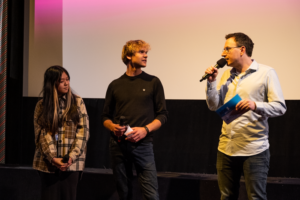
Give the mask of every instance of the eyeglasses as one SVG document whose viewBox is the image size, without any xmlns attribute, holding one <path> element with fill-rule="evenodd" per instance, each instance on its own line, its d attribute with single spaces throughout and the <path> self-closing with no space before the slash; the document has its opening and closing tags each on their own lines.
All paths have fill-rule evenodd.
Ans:
<svg viewBox="0 0 300 200">
<path fill-rule="evenodd" d="M 225 51 L 226 53 L 230 53 L 228 52 L 233 48 L 240 48 L 242 46 L 238 46 L 236 47 L 226 47 L 223 49 L 223 53 Z"/>
</svg>

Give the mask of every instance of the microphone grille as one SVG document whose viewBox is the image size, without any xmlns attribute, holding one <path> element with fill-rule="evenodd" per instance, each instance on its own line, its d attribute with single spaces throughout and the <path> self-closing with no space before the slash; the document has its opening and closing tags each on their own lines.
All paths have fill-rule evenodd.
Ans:
<svg viewBox="0 0 300 200">
<path fill-rule="evenodd" d="M 227 62 L 225 58 L 221 58 L 221 59 L 217 61 L 217 63 L 219 67 L 219 68 L 223 68 L 227 63 Z"/>
<path fill-rule="evenodd" d="M 124 126 L 125 124 L 125 117 L 123 116 L 120 117 L 120 123 L 119 121 L 120 126 Z"/>
</svg>

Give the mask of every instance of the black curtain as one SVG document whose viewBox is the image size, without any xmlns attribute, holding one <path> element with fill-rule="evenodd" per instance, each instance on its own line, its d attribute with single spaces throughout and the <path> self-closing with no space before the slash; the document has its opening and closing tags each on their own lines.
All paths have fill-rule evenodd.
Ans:
<svg viewBox="0 0 300 200">
<path fill-rule="evenodd" d="M 21 158 L 22 138 L 27 136 L 22 134 L 22 100 L 23 78 L 23 51 L 24 23 L 24 1 L 16 0 L 7 0 L 8 6 L 8 52 L 8 65 L 7 72 L 8 70 L 7 85 L 7 101 L 6 136 L 6 160 L 5 164 L 21 164 Z"/>
</svg>

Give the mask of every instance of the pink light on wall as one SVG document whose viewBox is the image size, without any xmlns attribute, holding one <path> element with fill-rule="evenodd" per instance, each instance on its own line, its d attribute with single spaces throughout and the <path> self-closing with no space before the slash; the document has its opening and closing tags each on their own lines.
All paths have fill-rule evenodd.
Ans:
<svg viewBox="0 0 300 200">
<path fill-rule="evenodd" d="M 61 35 L 62 31 L 62 0 L 35 0 L 35 32 L 36 36 L 42 36 L 40 35 L 45 34 L 49 35 L 49 33 L 56 35 L 59 34 Z"/>
</svg>

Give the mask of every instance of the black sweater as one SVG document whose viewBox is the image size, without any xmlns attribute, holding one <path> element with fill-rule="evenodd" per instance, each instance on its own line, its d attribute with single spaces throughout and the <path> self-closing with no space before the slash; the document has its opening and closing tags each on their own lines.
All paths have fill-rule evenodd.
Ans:
<svg viewBox="0 0 300 200">
<path fill-rule="evenodd" d="M 163 124 L 167 121 L 168 115 L 168 111 L 166 110 L 166 106 L 163 87 L 160 81 L 157 77 L 150 75 L 144 72 L 140 73 L 142 74 L 133 77 L 127 76 L 126 73 L 119 78 L 111 82 L 107 90 L 105 101 L 104 108 L 102 116 L 103 122 L 109 119 L 113 121 L 113 123 L 119 124 L 120 115 L 126 117 L 125 123 L 130 125 L 130 127 L 142 127 L 150 123 L 155 119 L 157 119 Z M 152 141 L 153 133 L 149 133 L 143 140 L 144 142 L 148 141 Z"/>
</svg>

